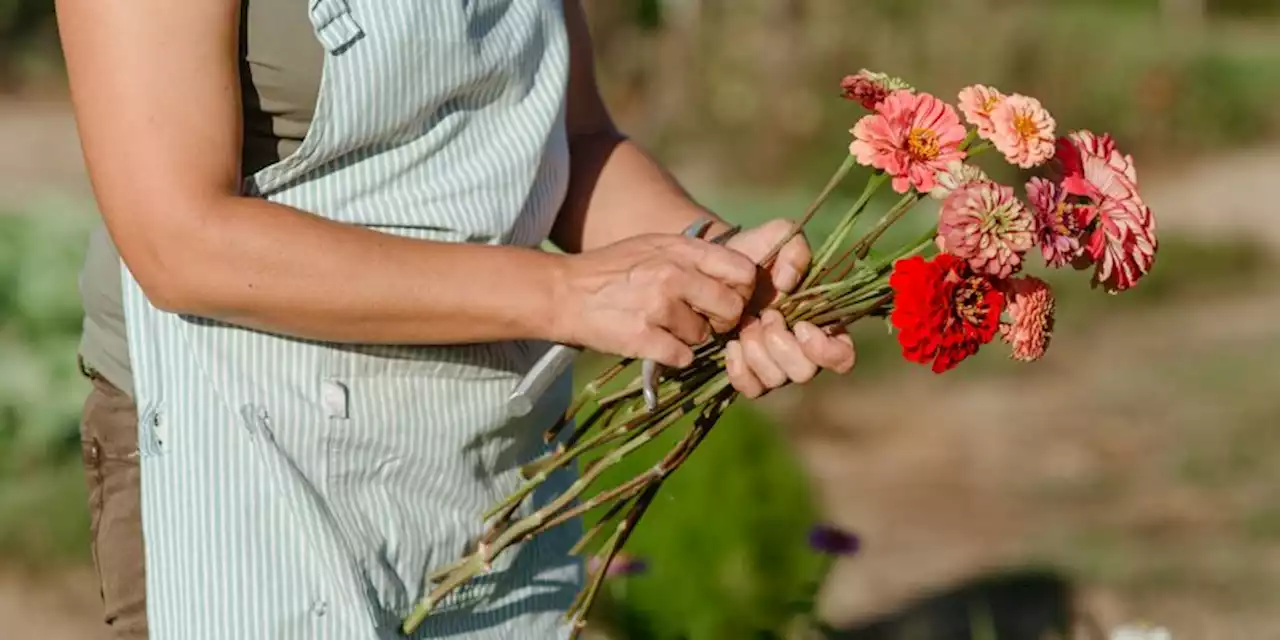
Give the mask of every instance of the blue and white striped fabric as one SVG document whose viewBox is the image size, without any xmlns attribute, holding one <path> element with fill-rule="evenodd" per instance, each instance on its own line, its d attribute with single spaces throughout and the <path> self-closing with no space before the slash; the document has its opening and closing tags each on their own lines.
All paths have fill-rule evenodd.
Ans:
<svg viewBox="0 0 1280 640">
<path fill-rule="evenodd" d="M 151 637 L 161 640 L 375 639 L 400 637 L 398 625 L 424 591 L 424 575 L 456 558 L 481 530 L 480 514 L 517 485 L 516 466 L 544 451 L 539 434 L 568 404 L 571 380 L 564 376 L 529 417 L 507 425 L 502 402 L 547 345 L 506 343 L 452 347 L 350 346 L 297 340 L 162 312 L 153 307 L 125 268 L 126 318 L 140 410 L 143 511 Z M 423 239 L 537 246 L 546 238 L 567 187 L 568 163 L 564 118 L 568 49 L 560 0 L 310 0 L 311 19 L 327 52 L 314 122 L 298 152 L 248 179 L 248 193 L 344 222 Z M 540 639 L 568 636 L 563 614 L 582 582 L 582 566 L 567 553 L 581 529 L 577 521 L 503 555 L 490 575 L 444 605 L 415 638 Z M 551 489 L 573 480 L 566 474 Z"/>
</svg>

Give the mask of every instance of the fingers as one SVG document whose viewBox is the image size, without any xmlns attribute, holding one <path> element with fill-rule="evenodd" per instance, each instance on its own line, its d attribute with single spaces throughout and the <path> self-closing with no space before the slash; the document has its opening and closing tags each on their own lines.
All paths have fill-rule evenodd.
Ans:
<svg viewBox="0 0 1280 640">
<path fill-rule="evenodd" d="M 686 273 L 672 285 L 678 289 L 675 294 L 699 313 L 703 315 L 717 333 L 725 333 L 738 326 L 747 303 L 744 297 L 734 290 L 711 277 L 699 272 Z"/>
<path fill-rule="evenodd" d="M 755 288 L 758 269 L 756 264 L 748 257 L 734 250 L 700 240 L 689 240 L 686 244 L 691 252 L 691 258 L 698 271 L 719 281 L 735 291 L 746 300 Z"/>
<path fill-rule="evenodd" d="M 781 366 L 776 362 L 765 339 L 765 332 L 766 328 L 762 319 L 751 319 L 743 328 L 740 333 L 740 339 L 747 365 L 753 374 L 769 389 L 780 387 L 788 381 L 788 376 Z"/>
<path fill-rule="evenodd" d="M 738 391 L 753 399 L 788 383 L 805 383 L 811 381 L 823 368 L 843 374 L 852 370 L 856 357 L 851 338 L 846 334 L 829 335 L 811 323 L 801 322 L 789 330 L 782 315 L 776 310 L 770 309 L 745 323 L 737 340 L 726 345 L 726 368 L 731 382 Z"/>
<path fill-rule="evenodd" d="M 779 291 L 786 293 L 792 292 L 800 282 L 803 274 L 807 269 L 812 259 L 811 251 L 807 242 L 802 235 L 797 235 L 785 244 L 779 253 L 770 273 L 774 287 Z"/>
<path fill-rule="evenodd" d="M 744 396 L 754 399 L 763 395 L 766 390 L 764 386 L 751 370 L 747 364 L 741 342 L 737 340 L 726 343 L 726 371 L 730 382 L 735 389 Z"/>
<path fill-rule="evenodd" d="M 811 323 L 801 322 L 796 324 L 793 330 L 806 357 L 822 368 L 841 374 L 845 374 L 851 371 L 856 361 L 856 352 L 850 336 L 842 331 L 833 336 L 828 334 Z"/>
<path fill-rule="evenodd" d="M 765 344 L 773 361 L 786 375 L 791 382 L 804 383 L 810 381 L 817 373 L 820 366 L 809 358 L 797 337 L 787 327 L 781 314 L 775 310 L 767 310 L 762 315 L 763 332 Z"/>
<path fill-rule="evenodd" d="M 650 319 L 652 325 L 664 329 L 686 345 L 699 345 L 710 338 L 710 328 L 705 318 L 687 305 L 677 301 L 673 301 L 663 305 L 656 306 Z"/>
<path fill-rule="evenodd" d="M 665 331 L 655 329 L 646 333 L 641 341 L 644 346 L 643 352 L 634 354 L 637 357 L 651 359 L 658 363 L 671 368 L 680 369 L 687 367 L 693 362 L 694 353 L 689 345 Z"/>
</svg>

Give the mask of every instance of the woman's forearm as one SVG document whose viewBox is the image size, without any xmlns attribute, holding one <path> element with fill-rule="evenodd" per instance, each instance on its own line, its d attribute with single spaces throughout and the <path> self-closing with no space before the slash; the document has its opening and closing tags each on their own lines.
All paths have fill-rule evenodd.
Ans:
<svg viewBox="0 0 1280 640">
<path fill-rule="evenodd" d="M 146 243 L 126 242 L 136 275 L 153 302 L 164 309 L 288 335 L 326 341 L 372 343 L 469 343 L 521 338 L 558 339 L 554 302 L 562 258 L 533 249 L 421 241 L 334 222 L 266 201 L 238 197 L 217 199 L 200 215 L 170 217 L 164 228 L 152 230 Z"/>
<path fill-rule="evenodd" d="M 670 173 L 635 143 L 610 128 L 571 139 L 572 176 L 565 202 L 552 234 L 552 241 L 567 252 L 579 252 L 610 244 L 628 237 L 650 233 L 677 233 L 701 216 L 713 220 L 712 235 L 728 226 L 721 218 L 695 203 Z"/>
</svg>

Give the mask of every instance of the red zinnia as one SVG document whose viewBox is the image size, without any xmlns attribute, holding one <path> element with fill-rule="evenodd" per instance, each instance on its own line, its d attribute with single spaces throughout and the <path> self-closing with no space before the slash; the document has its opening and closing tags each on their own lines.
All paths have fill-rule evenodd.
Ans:
<svg viewBox="0 0 1280 640">
<path fill-rule="evenodd" d="M 980 346 L 991 341 L 998 332 L 1005 301 L 995 282 L 988 276 L 974 273 L 965 261 L 949 254 L 940 254 L 929 262 L 918 256 L 898 261 L 890 277 L 890 285 L 894 294 L 894 307 L 890 321 L 899 331 L 898 337 L 905 359 L 922 364 L 932 364 L 932 371 L 941 373 L 954 368 L 958 363 L 977 352 Z"/>
</svg>

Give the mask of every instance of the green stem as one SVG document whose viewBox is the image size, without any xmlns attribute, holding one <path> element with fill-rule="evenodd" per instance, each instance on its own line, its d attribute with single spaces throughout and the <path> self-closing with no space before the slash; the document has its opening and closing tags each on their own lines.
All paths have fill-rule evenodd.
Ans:
<svg viewBox="0 0 1280 640">
<path fill-rule="evenodd" d="M 654 499 L 662 483 L 658 481 L 652 485 L 638 498 L 628 514 L 618 525 L 614 534 L 607 545 L 608 550 L 590 585 L 586 591 L 582 592 L 566 613 L 573 619 L 573 629 L 570 636 L 571 640 L 578 638 L 586 625 L 587 619 L 598 592 L 607 577 L 609 567 L 634 530 L 636 525 Z"/>
<path fill-rule="evenodd" d="M 800 288 L 804 288 L 816 282 L 821 277 L 824 268 L 844 241 L 845 237 L 852 231 L 858 217 L 863 211 L 878 188 L 887 180 L 888 176 L 883 173 L 878 173 L 870 177 L 862 194 L 852 207 L 848 210 L 834 231 L 824 242 L 819 252 L 819 256 L 810 269 Z"/>
<path fill-rule="evenodd" d="M 815 200 L 810 204 L 801 218 L 790 233 L 774 246 L 772 250 L 759 263 L 767 267 L 776 258 L 782 247 L 803 230 L 806 225 L 811 221 L 816 213 L 827 200 L 856 164 L 855 156 L 848 155 Z"/>
<path fill-rule="evenodd" d="M 858 260 L 864 259 L 874 245 L 889 228 L 904 216 L 921 197 L 919 193 L 909 190 L 881 219 L 874 227 L 853 246 L 851 250 Z"/>
<path fill-rule="evenodd" d="M 544 442 L 549 443 L 554 440 L 558 434 L 582 409 L 592 399 L 598 396 L 602 388 L 629 366 L 635 360 L 631 358 L 624 358 L 608 368 L 594 379 L 586 384 L 582 390 L 578 393 L 573 402 L 556 424 L 544 433 Z"/>
</svg>

